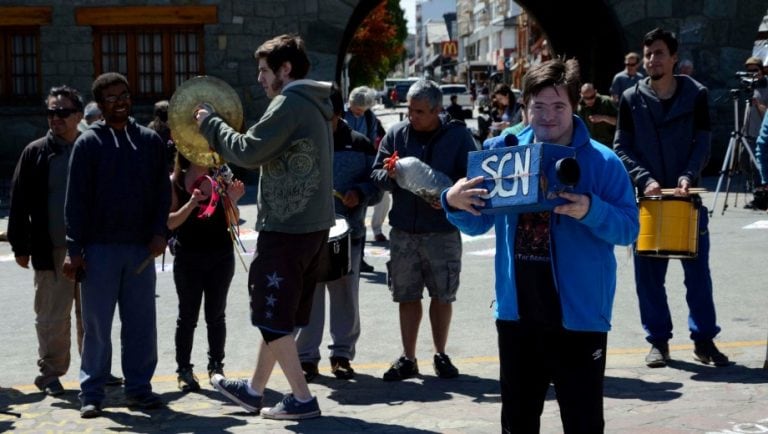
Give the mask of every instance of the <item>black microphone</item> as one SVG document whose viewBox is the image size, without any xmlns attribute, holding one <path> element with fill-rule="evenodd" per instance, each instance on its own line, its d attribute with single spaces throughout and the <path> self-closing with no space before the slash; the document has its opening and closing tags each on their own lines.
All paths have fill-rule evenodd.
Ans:
<svg viewBox="0 0 768 434">
<path fill-rule="evenodd" d="M 555 164 L 555 168 L 558 179 L 565 186 L 575 187 L 580 178 L 580 168 L 576 159 L 572 157 L 568 157 L 558 160 Z"/>
<path fill-rule="evenodd" d="M 505 147 L 509 147 L 516 146 L 520 143 L 519 142 L 517 138 L 514 134 L 509 134 L 504 137 L 504 143 Z"/>
</svg>

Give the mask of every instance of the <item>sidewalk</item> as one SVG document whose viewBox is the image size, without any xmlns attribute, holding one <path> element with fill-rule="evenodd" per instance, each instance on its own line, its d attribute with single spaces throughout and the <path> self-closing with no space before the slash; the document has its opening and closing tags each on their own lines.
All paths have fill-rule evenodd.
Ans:
<svg viewBox="0 0 768 434">
<path fill-rule="evenodd" d="M 183 394 L 177 390 L 174 376 L 156 377 L 153 382 L 155 389 L 168 404 L 168 408 L 144 413 L 127 409 L 120 389 L 110 389 L 103 418 L 80 420 L 76 384 L 64 384 L 68 391 L 62 398 L 45 397 L 31 386 L 0 390 L 0 409 L 20 414 L 18 418 L 10 414 L 0 414 L 0 431 L 29 432 L 55 431 L 60 432 L 110 431 L 139 432 L 260 432 L 485 433 L 498 432 L 500 407 L 497 377 L 497 361 L 493 356 L 454 360 L 463 374 L 455 380 L 442 380 L 435 377 L 429 364 L 422 362 L 420 378 L 395 383 L 383 382 L 379 377 L 388 364 L 355 365 L 358 376 L 352 381 L 336 380 L 326 367 L 310 388 L 319 398 L 324 417 L 300 422 L 271 421 L 247 413 L 227 402 L 204 381 L 200 393 Z M 605 390 L 606 433 L 755 433 L 768 424 L 768 372 L 762 369 L 763 341 L 722 346 L 741 363 L 725 368 L 715 368 L 692 361 L 690 348 L 682 346 L 672 348 L 673 361 L 668 368 L 647 369 L 642 362 L 645 349 L 609 351 Z M 542 417 L 542 433 L 556 433 L 562 430 L 554 394 L 550 391 Z M 287 391 L 287 384 L 278 370 L 270 386 Z M 269 406 L 281 397 L 271 388 L 264 401 Z M 246 377 L 245 371 L 229 375 Z"/>
</svg>

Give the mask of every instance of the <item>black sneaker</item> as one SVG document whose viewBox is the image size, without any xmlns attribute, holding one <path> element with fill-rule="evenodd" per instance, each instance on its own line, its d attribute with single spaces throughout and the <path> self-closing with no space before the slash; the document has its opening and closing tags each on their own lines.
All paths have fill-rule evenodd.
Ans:
<svg viewBox="0 0 768 434">
<path fill-rule="evenodd" d="M 354 378 L 355 372 L 351 367 L 349 359 L 342 357 L 330 357 L 331 371 L 335 376 L 338 379 L 348 380 Z"/>
<path fill-rule="evenodd" d="M 299 420 L 319 417 L 321 413 L 318 403 L 317 398 L 313 396 L 310 402 L 302 403 L 295 399 L 294 394 L 286 394 L 278 404 L 271 408 L 264 408 L 261 412 L 261 416 L 266 419 L 287 420 Z"/>
<path fill-rule="evenodd" d="M 317 364 L 312 362 L 301 362 L 301 366 L 306 382 L 309 383 L 319 375 L 319 372 Z"/>
<path fill-rule="evenodd" d="M 212 381 L 213 376 L 217 374 L 225 377 L 223 369 L 224 364 L 221 362 L 216 362 L 210 361 L 207 368 L 208 372 L 209 379 L 209 383 L 213 386 Z"/>
<path fill-rule="evenodd" d="M 200 387 L 198 379 L 193 372 L 192 366 L 184 368 L 179 368 L 177 371 L 177 378 L 178 386 L 181 391 L 186 392 L 199 391 Z"/>
<path fill-rule="evenodd" d="M 402 356 L 393 363 L 388 371 L 384 372 L 383 379 L 385 381 L 399 381 L 413 377 L 419 374 L 418 367 L 416 358 L 412 361 L 403 356 Z"/>
<path fill-rule="evenodd" d="M 262 396 L 254 396 L 248 392 L 248 380 L 244 379 L 227 379 L 221 375 L 215 374 L 211 379 L 212 386 L 226 397 L 246 410 L 253 413 L 259 413 L 262 407 Z"/>
<path fill-rule="evenodd" d="M 646 357 L 645 360 L 647 366 L 652 368 L 665 367 L 667 362 L 671 360 L 668 343 L 664 343 L 656 344 L 652 344 L 650 351 Z"/>
<path fill-rule="evenodd" d="M 127 398 L 127 406 L 130 407 L 146 410 L 163 408 L 164 404 L 159 395 L 152 392 L 148 392 L 137 395 L 129 396 Z"/>
<path fill-rule="evenodd" d="M 98 403 L 85 403 L 81 406 L 80 413 L 80 417 L 86 419 L 93 418 L 101 416 L 101 405 Z"/>
<path fill-rule="evenodd" d="M 709 364 L 711 363 L 718 367 L 729 366 L 731 363 L 726 355 L 725 355 L 719 351 L 712 340 L 708 340 L 704 341 L 695 341 L 694 358 L 699 361 L 705 364 Z"/>
<path fill-rule="evenodd" d="M 62 395 L 65 391 L 59 379 L 57 378 L 43 386 L 37 385 L 40 391 L 41 391 L 47 395 L 53 397 Z"/>
<path fill-rule="evenodd" d="M 361 259 L 360 270 L 361 273 L 373 273 L 374 271 L 374 267 L 366 262 L 364 261 L 366 260 Z"/>
<path fill-rule="evenodd" d="M 458 369 L 453 365 L 450 359 L 446 354 L 442 353 L 438 353 L 434 355 L 433 365 L 436 375 L 441 378 L 445 379 L 454 378 L 458 377 L 459 373 Z"/>
<path fill-rule="evenodd" d="M 105 385 L 108 386 L 119 386 L 123 385 L 124 381 L 125 380 L 121 377 L 116 376 L 110 373 L 111 374 L 108 374 L 105 381 Z"/>
</svg>

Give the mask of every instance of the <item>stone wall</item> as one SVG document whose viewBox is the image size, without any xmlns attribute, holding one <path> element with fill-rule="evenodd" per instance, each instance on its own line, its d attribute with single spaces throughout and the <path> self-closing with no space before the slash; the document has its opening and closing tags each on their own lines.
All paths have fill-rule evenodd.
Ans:
<svg viewBox="0 0 768 434">
<path fill-rule="evenodd" d="M 89 99 L 91 82 L 94 76 L 91 28 L 75 24 L 75 9 L 82 6 L 95 7 L 146 5 L 217 5 L 218 23 L 205 26 L 205 69 L 207 74 L 222 78 L 233 86 L 242 97 L 247 126 L 252 124 L 266 108 L 267 100 L 256 80 L 257 70 L 253 52 L 258 45 L 276 34 L 295 32 L 305 37 L 312 62 L 311 79 L 332 80 L 338 73 L 337 66 L 354 28 L 373 4 L 372 0 L 31 0 L 0 0 L 0 6 L 53 6 L 52 25 L 41 27 L 41 69 L 43 90 L 64 83 L 78 87 Z M 598 65 L 609 64 L 612 71 L 622 62 L 623 51 L 641 50 L 640 42 L 643 34 L 655 26 L 662 26 L 678 32 L 681 42 L 680 56 L 692 59 L 696 68 L 696 77 L 710 88 L 715 133 L 713 159 L 723 158 L 720 149 L 727 143 L 733 122 L 728 89 L 739 85 L 732 73 L 743 68 L 743 61 L 749 56 L 758 25 L 767 8 L 764 0 L 586 0 L 565 4 L 575 4 L 574 13 L 545 15 L 543 19 L 537 17 L 547 33 L 556 34 L 559 27 L 568 26 L 564 34 L 569 47 L 589 46 L 584 54 Z M 0 141 L 0 178 L 8 176 L 23 146 L 46 131 L 46 121 L 42 114 L 42 101 L 0 103 L 0 123 L 4 132 Z M 602 24 L 620 29 L 610 38 L 584 32 L 584 28 L 601 24 L 587 21 L 595 9 L 600 9 Z M 565 6 L 561 0 L 520 0 L 520 4 L 541 10 L 562 11 Z M 136 104 L 133 113 L 142 122 L 148 122 L 152 104 Z M 603 66 L 598 67 L 602 75 L 613 74 Z"/>
</svg>

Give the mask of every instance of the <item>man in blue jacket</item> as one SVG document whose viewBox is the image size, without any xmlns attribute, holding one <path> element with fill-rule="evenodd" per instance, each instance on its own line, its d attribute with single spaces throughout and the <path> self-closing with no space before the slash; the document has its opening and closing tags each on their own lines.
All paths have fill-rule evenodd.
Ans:
<svg viewBox="0 0 768 434">
<path fill-rule="evenodd" d="M 538 432 L 543 405 L 549 384 L 554 384 L 565 432 L 601 433 L 604 429 L 602 398 L 607 339 L 616 284 L 615 245 L 629 245 L 638 234 L 638 213 L 632 188 L 625 169 L 611 150 L 590 138 L 586 126 L 574 113 L 579 99 L 579 75 L 577 62 L 555 59 L 533 67 L 523 79 L 524 104 L 531 125 L 518 135 L 520 145 L 542 142 L 573 147 L 582 174 L 572 192 L 559 193 L 568 202 L 550 211 L 488 215 L 480 213 L 476 207 L 483 206 L 482 196 L 489 192 L 478 187 L 484 177 L 460 180 L 441 196 L 449 221 L 471 236 L 481 234 L 495 226 L 496 240 L 496 309 L 502 397 L 502 432 Z M 484 147 L 493 147 L 490 139 Z"/>
<path fill-rule="evenodd" d="M 92 86 L 93 95 L 104 115 L 104 122 L 95 123 L 75 141 L 70 161 L 65 206 L 66 235 L 68 255 L 63 266 L 63 273 L 70 279 L 81 280 L 81 298 L 84 335 L 80 375 L 81 418 L 99 417 L 105 396 L 104 389 L 110 370 L 112 349 L 110 337 L 115 308 L 119 307 L 121 323 L 121 357 L 125 383 L 124 391 L 130 406 L 146 409 L 161 407 L 163 403 L 157 394 L 152 393 L 151 379 L 157 365 L 157 342 L 155 296 L 156 277 L 153 259 L 165 251 L 167 219 L 170 205 L 170 183 L 167 171 L 164 143 L 154 131 L 140 125 L 131 117 L 132 99 L 127 79 L 119 73 L 109 72 L 98 76 Z"/>
<path fill-rule="evenodd" d="M 711 135 L 707 89 L 689 76 L 673 74 L 677 56 L 677 40 L 673 34 L 662 29 L 655 29 L 644 36 L 643 54 L 648 77 L 624 92 L 620 106 L 614 149 L 626 167 L 640 196 L 661 196 L 663 188 L 674 189 L 674 196 L 690 197 L 689 188 L 696 186 L 709 157 Z M 718 350 L 713 341 L 721 328 L 717 325 L 709 265 L 708 215 L 706 207 L 699 207 L 698 253 L 696 257 L 681 261 L 685 276 L 686 298 L 689 308 L 689 321 L 690 337 L 695 343 L 694 357 L 703 363 L 725 366 L 730 363 L 727 357 Z M 669 259 L 634 255 L 635 278 L 641 318 L 651 349 L 645 360 L 648 367 L 663 367 L 670 359 L 668 340 L 672 338 L 672 322 L 664 283 Z M 694 203 L 701 201 L 693 195 Z"/>
</svg>

